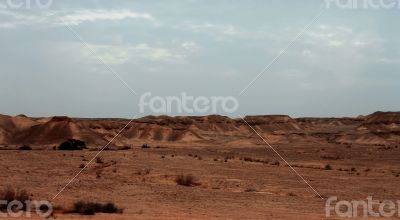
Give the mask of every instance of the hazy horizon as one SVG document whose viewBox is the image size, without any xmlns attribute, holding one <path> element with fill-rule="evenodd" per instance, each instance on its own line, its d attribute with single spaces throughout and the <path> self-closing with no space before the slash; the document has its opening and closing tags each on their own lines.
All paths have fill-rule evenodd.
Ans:
<svg viewBox="0 0 400 220">
<path fill-rule="evenodd" d="M 221 116 L 225 116 L 230 118 L 235 119 L 246 116 L 288 116 L 292 118 L 356 118 L 361 116 L 365 116 L 378 112 L 400 112 L 400 111 L 377 111 L 366 114 L 353 115 L 333 116 L 317 116 L 309 115 L 297 116 L 281 114 L 263 114 L 247 115 L 249 114 L 233 116 L 225 115 L 218 115 Z M 79 118 L 82 119 L 132 119 L 132 117 L 109 117 L 105 116 L 101 117 L 85 117 L 69 115 L 36 115 L 36 116 L 24 114 L 23 113 L 17 114 L 8 114 L 0 113 L 0 115 L 6 115 L 14 117 L 19 116 L 24 116 L 32 118 L 38 118 L 59 117 Z M 200 116 L 198 117 L 207 116 L 211 116 L 214 114 L 196 115 L 167 115 L 159 114 L 160 115 L 151 114 L 149 115 L 134 115 L 136 119 L 149 116 L 164 116 L 175 117 L 196 116 L 194 117 Z"/>
</svg>

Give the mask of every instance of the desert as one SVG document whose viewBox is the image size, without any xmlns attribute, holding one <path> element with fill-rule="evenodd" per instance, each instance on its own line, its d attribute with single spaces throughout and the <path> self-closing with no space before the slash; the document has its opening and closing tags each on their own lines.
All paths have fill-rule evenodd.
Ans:
<svg viewBox="0 0 400 220">
<path fill-rule="evenodd" d="M 0 219 L 180 220 L 323 220 L 400 219 L 400 73 L 399 13 L 400 0 L 251 0 L 155 0 L 151 1 L 105 0 L 0 0 L 0 168 Z"/>
<path fill-rule="evenodd" d="M 293 118 L 283 115 L 249 116 L 234 119 L 217 115 L 194 117 L 149 116 L 133 120 L 128 126 L 124 127 L 130 119 L 94 119 L 61 117 L 35 118 L 19 115 L 14 117 L 2 115 L 0 119 L 1 148 L 0 161 L 4 171 L 0 177 L 3 185 L 26 190 L 32 198 L 51 201 L 56 209 L 51 217 L 59 219 L 321 219 L 325 217 L 325 201 L 331 196 L 351 200 L 357 199 L 364 200 L 371 194 L 378 201 L 398 198 L 400 142 L 400 112 L 376 112 L 369 115 L 352 118 Z M 115 204 L 122 212 L 112 214 L 98 213 L 92 216 L 70 213 L 78 201 Z M 85 149 L 71 151 L 59 149 L 60 145 L 68 140 L 79 140 L 85 143 Z M 82 170 L 78 176 L 65 187 L 69 180 Z M 21 146 L 29 146 L 28 151 Z M 113 139 L 118 132 L 120 136 Z"/>
</svg>

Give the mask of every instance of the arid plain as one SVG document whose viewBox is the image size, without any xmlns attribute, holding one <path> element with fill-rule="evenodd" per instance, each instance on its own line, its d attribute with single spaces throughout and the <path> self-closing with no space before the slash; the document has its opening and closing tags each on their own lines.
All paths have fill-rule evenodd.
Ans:
<svg viewBox="0 0 400 220">
<path fill-rule="evenodd" d="M 370 115 L 353 118 L 292 118 L 288 116 L 251 116 L 235 119 L 221 116 L 185 117 L 151 116 L 135 120 L 128 124 L 128 119 L 88 119 L 63 117 L 31 118 L 22 115 L 13 117 L 0 115 L 0 163 L 4 171 L 0 175 L 2 185 L 27 190 L 34 199 L 51 201 L 58 208 L 53 217 L 59 219 L 325 219 L 325 199 L 332 196 L 347 200 L 365 200 L 369 195 L 380 201 L 399 199 L 400 167 L 400 112 L 377 112 Z M 98 214 L 91 216 L 66 213 L 79 200 L 105 203 L 112 202 L 122 209 L 123 213 L 111 214 Z M 69 139 L 84 141 L 87 149 L 74 151 L 60 151 L 57 146 Z M 193 177 L 190 185 L 178 184 L 177 177 Z M 86 168 L 55 198 L 58 192 L 88 163 Z M 103 146 L 107 146 L 97 159 L 91 160 Z M 31 150 L 21 150 L 22 145 L 29 146 Z M 331 219 L 340 219 L 332 213 Z"/>
</svg>

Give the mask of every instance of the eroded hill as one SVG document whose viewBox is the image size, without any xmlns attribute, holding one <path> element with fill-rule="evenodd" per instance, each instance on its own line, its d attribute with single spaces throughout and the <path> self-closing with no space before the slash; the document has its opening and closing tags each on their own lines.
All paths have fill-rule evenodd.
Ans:
<svg viewBox="0 0 400 220">
<path fill-rule="evenodd" d="M 31 118 L 21 115 L 13 117 L 0 114 L 0 145 L 19 145 L 26 144 L 34 146 L 55 146 L 68 139 L 75 139 L 85 141 L 88 146 L 96 147 L 107 144 L 115 135 L 120 134 L 113 142 L 113 146 L 121 146 L 140 145 L 144 143 L 155 144 L 174 144 L 187 143 L 203 145 L 238 145 L 243 146 L 256 144 L 260 142 L 258 135 L 254 132 L 253 128 L 270 142 L 275 143 L 309 142 L 322 143 L 388 145 L 400 144 L 400 112 L 377 112 L 370 115 L 353 118 L 293 118 L 283 115 L 247 116 L 243 119 L 239 118 L 235 119 L 223 116 L 214 115 L 208 116 L 188 117 L 150 116 L 134 120 L 128 125 L 129 119 L 89 119 L 62 117 L 40 118 Z"/>
</svg>

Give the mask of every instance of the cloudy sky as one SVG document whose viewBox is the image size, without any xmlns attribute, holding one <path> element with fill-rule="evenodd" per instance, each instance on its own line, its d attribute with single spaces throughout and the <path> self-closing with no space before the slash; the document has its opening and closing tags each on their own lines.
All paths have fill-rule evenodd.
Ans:
<svg viewBox="0 0 400 220">
<path fill-rule="evenodd" d="M 288 114 L 295 117 L 304 116 L 355 116 L 376 111 L 400 111 L 400 48 L 399 9 L 344 9 L 333 7 L 327 9 L 323 0 L 250 0 L 162 0 L 158 1 L 142 0 L 135 1 L 123 0 L 54 0 L 50 7 L 10 7 L 4 0 L 0 0 L 0 97 L 0 113 L 13 115 L 20 114 L 35 116 L 66 115 L 80 117 L 131 117 L 137 113 L 140 95 L 150 91 L 155 96 L 177 96 L 183 92 L 195 96 L 235 96 L 240 104 L 238 111 L 227 115 Z M 287 47 L 286 51 L 242 94 L 243 89 Z M 295 42 L 291 43 L 299 34 L 303 33 Z"/>
</svg>

